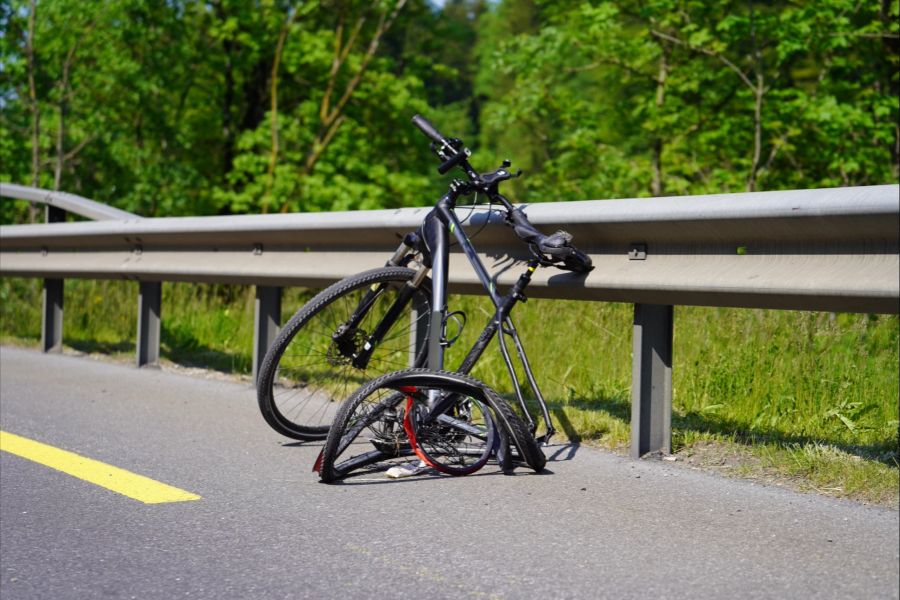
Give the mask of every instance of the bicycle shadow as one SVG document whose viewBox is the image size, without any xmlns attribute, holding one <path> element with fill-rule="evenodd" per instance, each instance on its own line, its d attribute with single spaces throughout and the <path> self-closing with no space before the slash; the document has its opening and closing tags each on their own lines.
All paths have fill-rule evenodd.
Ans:
<svg viewBox="0 0 900 600">
<path fill-rule="evenodd" d="M 567 442 L 558 446 L 552 444 L 544 449 L 551 448 L 554 450 L 547 457 L 548 462 L 559 462 L 573 460 L 577 454 L 580 448 L 580 436 L 565 412 L 561 407 L 554 407 L 554 403 L 550 402 L 548 407 L 554 422 L 561 428 L 563 433 L 567 437 Z"/>
<path fill-rule="evenodd" d="M 464 479 L 491 477 L 513 477 L 554 475 L 553 471 L 545 468 L 542 472 L 537 473 L 526 467 L 519 467 L 513 472 L 504 472 L 497 464 L 491 464 L 473 474 L 458 477 L 439 473 L 434 471 L 408 477 L 398 478 L 388 478 L 385 474 L 389 467 L 395 465 L 388 465 L 384 468 L 357 474 L 351 474 L 340 480 L 324 485 L 359 486 L 384 485 L 391 485 L 429 481 L 456 481 Z"/>
<path fill-rule="evenodd" d="M 472 477 L 502 476 L 545 475 L 554 475 L 552 470 L 545 468 L 538 474 L 523 464 L 518 464 L 512 472 L 504 472 L 494 456 L 482 469 L 473 474 L 457 477 L 441 473 L 433 469 L 429 469 L 422 473 L 408 477 L 396 478 L 388 478 L 386 472 L 392 467 L 410 459 L 407 457 L 399 462 L 397 458 L 388 459 L 383 463 L 363 469 L 358 472 L 352 472 L 339 481 L 335 481 L 330 485 L 378 485 L 404 483 L 427 480 L 453 480 Z M 281 444 L 281 448 L 321 448 L 326 443 L 322 440 L 298 441 L 285 442 Z M 571 443 L 559 447 L 553 455 L 548 457 L 548 463 L 560 460 L 570 460 L 574 453 Z M 569 456 L 564 459 L 555 458 L 559 453 L 569 450 Z"/>
<path fill-rule="evenodd" d="M 299 441 L 287 442 L 283 442 L 280 447 L 286 447 L 297 448 L 301 447 L 305 448 L 316 447 L 321 447 L 325 444 L 324 440 L 297 440 Z"/>
<path fill-rule="evenodd" d="M 553 449 L 553 452 L 547 456 L 547 462 L 560 462 L 573 460 L 580 448 L 580 443 L 570 443 L 562 445 L 558 447 L 554 446 L 545 447 L 545 455 L 548 448 Z"/>
</svg>

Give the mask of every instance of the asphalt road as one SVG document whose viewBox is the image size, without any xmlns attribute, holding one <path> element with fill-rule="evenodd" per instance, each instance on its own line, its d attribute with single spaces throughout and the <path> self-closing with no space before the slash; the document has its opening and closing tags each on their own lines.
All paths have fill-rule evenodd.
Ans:
<svg viewBox="0 0 900 600">
<path fill-rule="evenodd" d="M 652 598 L 899 598 L 898 512 L 709 475 L 661 462 L 640 462 L 585 448 L 553 446 L 549 474 L 504 476 L 491 466 L 468 478 L 426 477 L 395 481 L 374 477 L 340 485 L 322 485 L 310 470 L 319 445 L 296 445 L 269 430 L 259 414 L 249 385 L 3 347 L 0 351 L 0 429 L 87 456 L 201 495 L 198 501 L 147 505 L 6 452 L 0 453 L 0 595 L 4 600 L 55 598 Z"/>
</svg>

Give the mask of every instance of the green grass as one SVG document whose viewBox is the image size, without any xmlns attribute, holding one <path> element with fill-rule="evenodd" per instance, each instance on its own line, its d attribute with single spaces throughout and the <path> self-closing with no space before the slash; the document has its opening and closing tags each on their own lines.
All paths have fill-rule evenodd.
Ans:
<svg viewBox="0 0 900 600">
<path fill-rule="evenodd" d="M 685 457 L 713 444 L 743 458 L 728 472 L 897 507 L 898 485 L 898 316 L 686 307 L 675 308 L 673 384 L 673 451 Z M 533 299 L 516 308 L 515 319 L 558 428 L 571 439 L 624 451 L 629 442 L 632 330 L 631 305 Z M 253 303 L 252 286 L 163 284 L 162 357 L 176 363 L 244 374 L 251 371 Z M 70 280 L 66 281 L 64 343 L 76 350 L 133 357 L 136 322 L 136 282 Z M 34 280 L 2 279 L 0 283 L 0 334 L 5 342 L 36 344 L 40 334 L 40 283 Z M 466 311 L 469 323 L 447 357 L 448 367 L 457 364 L 492 312 L 483 298 L 453 297 L 451 308 Z M 494 347 L 486 353 L 473 374 L 504 393 L 511 392 L 501 355 Z M 283 321 L 310 296 L 310 291 L 287 289 L 283 301 Z"/>
</svg>

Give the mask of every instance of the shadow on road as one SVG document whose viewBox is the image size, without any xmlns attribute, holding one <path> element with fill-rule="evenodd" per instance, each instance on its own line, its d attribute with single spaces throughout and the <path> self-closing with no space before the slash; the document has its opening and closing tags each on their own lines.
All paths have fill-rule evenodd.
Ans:
<svg viewBox="0 0 900 600">
<path fill-rule="evenodd" d="M 559 462 L 572 460 L 575 456 L 579 448 L 579 444 L 575 443 L 571 443 L 559 446 L 553 445 L 544 448 L 544 451 L 547 456 L 548 462 Z"/>
<path fill-rule="evenodd" d="M 358 473 L 352 473 L 343 479 L 327 485 L 361 486 L 366 485 L 378 485 L 411 483 L 429 480 L 456 481 L 477 477 L 485 477 L 536 476 L 552 475 L 553 471 L 546 469 L 540 473 L 536 473 L 525 467 L 519 467 L 512 473 L 506 474 L 494 463 L 475 473 L 460 477 L 456 477 L 439 473 L 433 470 L 414 476 L 396 479 L 388 478 L 384 473 L 391 465 Z"/>
</svg>

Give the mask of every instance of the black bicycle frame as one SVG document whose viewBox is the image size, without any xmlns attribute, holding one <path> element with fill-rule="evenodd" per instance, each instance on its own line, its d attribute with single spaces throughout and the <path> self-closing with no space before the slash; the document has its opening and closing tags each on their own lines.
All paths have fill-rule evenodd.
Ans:
<svg viewBox="0 0 900 600">
<path fill-rule="evenodd" d="M 539 262 L 536 258 L 527 263 L 527 268 L 505 296 L 498 296 L 494 283 L 477 254 L 454 211 L 458 192 L 452 188 L 438 202 L 432 212 L 427 215 L 420 230 L 426 256 L 422 271 L 430 267 L 432 272 L 432 305 L 429 317 L 428 368 L 440 370 L 444 368 L 445 328 L 447 317 L 447 295 L 449 252 L 449 234 L 453 233 L 496 309 L 495 314 L 486 325 L 456 371 L 468 374 L 480 358 L 498 331 L 501 352 L 512 382 L 517 400 L 533 433 L 536 426 L 528 408 L 503 335 L 508 335 L 512 338 L 530 388 L 540 407 L 547 431 L 544 438 L 547 442 L 555 432 L 546 404 L 535 379 L 528 359 L 510 314 L 516 304 L 525 298 L 524 293 Z M 406 285 L 396 300 L 368 337 L 361 351 L 351 356 L 353 365 L 358 368 L 365 368 L 373 350 L 407 307 L 425 273 L 420 270 L 420 275 Z M 334 342 L 340 344 L 364 317 L 384 288 L 382 284 L 365 295 L 348 321 L 332 335 Z M 404 241 L 387 265 L 398 265 L 410 250 L 405 237 Z M 431 415 L 440 414 L 442 406 L 431 406 Z"/>
<path fill-rule="evenodd" d="M 445 327 L 447 316 L 447 294 L 449 251 L 449 233 L 453 233 L 485 290 L 496 308 L 495 316 L 489 321 L 457 370 L 465 374 L 469 373 L 499 330 L 500 348 L 512 382 L 517 399 L 532 430 L 536 427 L 528 409 L 503 335 L 509 335 L 513 340 L 531 390 L 540 406 L 547 430 L 545 441 L 555 432 L 546 404 L 535 379 L 526 354 L 510 315 L 511 311 L 518 302 L 525 299 L 524 291 L 539 263 L 538 259 L 530 260 L 525 271 L 505 296 L 498 296 L 494 283 L 477 254 L 454 211 L 458 193 L 452 189 L 437 202 L 434 210 L 427 216 L 422 229 L 425 244 L 430 251 L 432 262 L 432 312 L 430 318 L 428 357 L 428 367 L 434 369 L 444 369 Z"/>
</svg>

